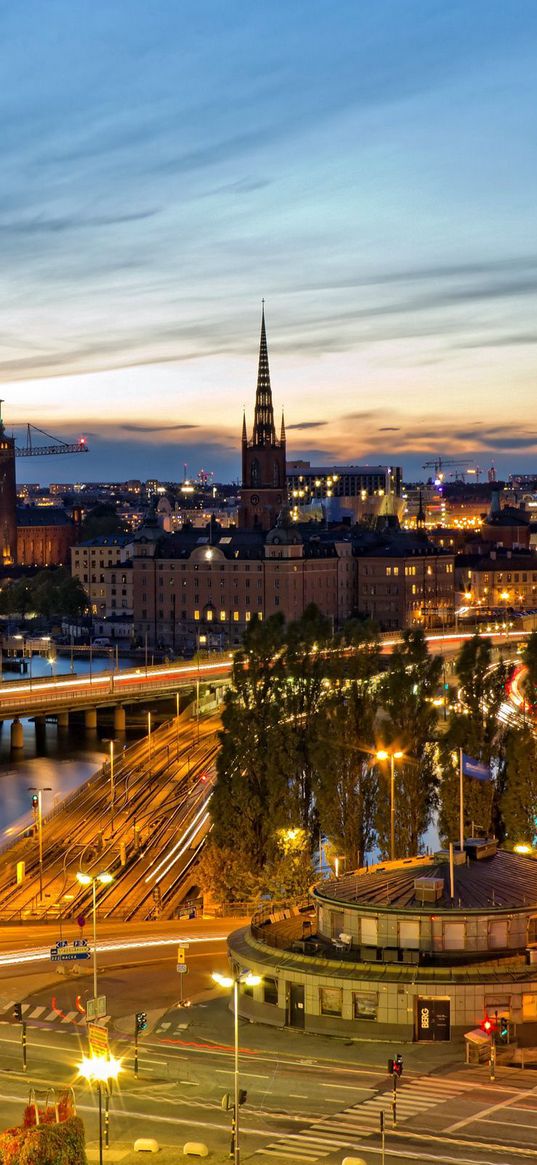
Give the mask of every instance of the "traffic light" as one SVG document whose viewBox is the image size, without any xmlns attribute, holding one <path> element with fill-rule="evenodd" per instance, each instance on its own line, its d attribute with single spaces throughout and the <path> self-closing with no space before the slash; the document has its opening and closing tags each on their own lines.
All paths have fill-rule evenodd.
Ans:
<svg viewBox="0 0 537 1165">
<path fill-rule="evenodd" d="M 138 1012 L 140 1013 L 136 1013 L 136 1032 L 139 1033 L 143 1032 L 147 1027 L 147 1013 L 143 1012 Z"/>
<path fill-rule="evenodd" d="M 501 1016 L 499 1023 L 499 1033 L 500 1037 L 503 1041 L 507 1041 L 509 1037 L 509 1024 L 508 1020 L 505 1016 Z"/>
<path fill-rule="evenodd" d="M 487 1014 L 481 1022 L 480 1026 L 482 1031 L 484 1031 L 487 1035 L 491 1035 L 494 1027 L 493 1021 L 492 1021 Z"/>
<path fill-rule="evenodd" d="M 19 1022 L 22 1022 L 23 1017 L 22 1012 L 22 1003 L 16 1002 L 14 1005 L 14 1019 Z"/>
<path fill-rule="evenodd" d="M 39 801 L 38 794 L 34 793 L 32 797 L 32 807 L 35 811 L 38 807 Z"/>
<path fill-rule="evenodd" d="M 398 1053 L 395 1058 L 393 1064 L 393 1073 L 397 1076 L 401 1076 L 403 1072 L 403 1060 L 402 1055 Z"/>
<path fill-rule="evenodd" d="M 247 1097 L 247 1090 L 240 1089 L 238 1095 L 238 1099 L 239 1107 L 246 1103 Z"/>
</svg>

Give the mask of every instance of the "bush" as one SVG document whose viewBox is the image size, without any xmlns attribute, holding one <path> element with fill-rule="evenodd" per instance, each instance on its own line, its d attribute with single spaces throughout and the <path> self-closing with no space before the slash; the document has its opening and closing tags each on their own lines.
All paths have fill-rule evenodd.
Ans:
<svg viewBox="0 0 537 1165">
<path fill-rule="evenodd" d="M 0 1135 L 0 1165 L 87 1165 L 84 1128 L 82 1121 L 77 1117 L 72 1117 L 59 1124 L 45 1124 L 28 1128 L 10 1129 Z"/>
</svg>

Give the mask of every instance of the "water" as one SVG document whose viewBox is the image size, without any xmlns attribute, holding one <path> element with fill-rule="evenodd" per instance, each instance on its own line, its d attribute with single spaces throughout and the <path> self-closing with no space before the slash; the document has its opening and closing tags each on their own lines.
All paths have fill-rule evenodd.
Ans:
<svg viewBox="0 0 537 1165">
<path fill-rule="evenodd" d="M 68 731 L 59 731 L 55 723 L 47 723 L 37 734 L 34 722 L 23 719 L 24 750 L 20 757 L 12 755 L 10 739 L 10 721 L 4 722 L 0 729 L 0 844 L 33 821 L 30 786 L 45 788 L 50 787 L 51 792 L 43 792 L 43 813 L 44 817 L 65 796 L 85 782 L 101 765 L 109 750 L 97 733 L 89 736 L 81 725 L 73 725 Z M 71 673 L 70 657 L 58 657 L 52 665 L 45 659 L 34 657 L 32 661 L 32 678 L 52 676 Z M 94 674 L 111 668 L 111 660 L 105 657 L 98 657 L 91 660 L 91 669 Z M 76 675 L 88 675 L 90 671 L 89 659 L 75 659 L 74 668 Z M 8 672 L 3 672 L 3 682 L 29 681 L 29 671 L 24 675 Z M 119 659 L 119 668 L 133 666 L 130 659 Z M 141 730 L 127 733 L 132 740 L 141 735 Z"/>
</svg>

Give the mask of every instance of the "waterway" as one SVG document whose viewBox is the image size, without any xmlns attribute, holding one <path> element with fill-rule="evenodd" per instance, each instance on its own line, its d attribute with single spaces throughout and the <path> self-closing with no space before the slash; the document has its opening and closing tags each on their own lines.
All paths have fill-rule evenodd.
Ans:
<svg viewBox="0 0 537 1165">
<path fill-rule="evenodd" d="M 21 756 L 11 753 L 10 722 L 6 720 L 0 729 L 0 845 L 20 829 L 32 823 L 31 786 L 49 790 L 43 793 L 43 816 L 64 797 L 87 780 L 101 765 L 108 750 L 103 740 L 107 735 L 107 730 L 87 735 L 82 724 L 74 724 L 68 731 L 59 729 L 54 722 L 47 723 L 37 734 L 34 722 L 23 719 L 24 749 Z M 71 673 L 70 658 L 58 657 L 52 665 L 45 659 L 34 657 L 32 661 L 32 678 Z M 107 657 L 96 657 L 91 660 L 92 674 L 109 669 L 114 665 Z M 90 671 L 89 659 L 74 659 L 74 672 L 79 675 L 88 675 Z M 3 671 L 3 682 L 28 681 L 28 675 Z M 142 734 L 139 729 L 129 729 L 128 740 L 135 739 Z M 132 660 L 119 659 L 119 668 L 132 666 Z"/>
</svg>

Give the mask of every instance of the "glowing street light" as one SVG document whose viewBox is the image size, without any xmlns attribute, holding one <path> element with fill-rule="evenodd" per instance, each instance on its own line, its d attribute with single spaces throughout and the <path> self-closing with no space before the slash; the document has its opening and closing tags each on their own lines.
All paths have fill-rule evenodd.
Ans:
<svg viewBox="0 0 537 1165">
<path fill-rule="evenodd" d="M 376 753 L 376 759 L 381 761 L 390 760 L 390 860 L 395 861 L 395 760 L 403 758 L 404 754 L 402 751 L 396 751 L 378 750 Z"/>
<path fill-rule="evenodd" d="M 234 1038 L 234 1097 L 231 1154 L 234 1160 L 234 1165 L 240 1165 L 239 1124 L 239 1043 L 238 1020 L 238 1010 L 239 988 L 240 984 L 247 986 L 255 986 L 261 982 L 261 977 L 248 970 L 244 970 L 233 976 L 212 972 L 212 978 L 215 983 L 224 988 L 233 990 Z"/>
<path fill-rule="evenodd" d="M 99 1117 L 99 1165 L 103 1165 L 103 1132 L 102 1109 L 102 1088 L 104 1083 L 106 1087 L 108 1097 L 110 1082 L 116 1080 L 121 1069 L 121 1061 L 109 1054 L 105 1056 L 83 1056 L 78 1068 L 79 1075 L 85 1078 L 88 1083 L 96 1084 L 98 1088 L 99 1105 L 98 1109 Z M 108 1146 L 108 1099 L 106 1112 L 107 1122 L 107 1148 Z"/>
<path fill-rule="evenodd" d="M 96 912 L 96 893 L 97 881 L 102 885 L 109 885 L 114 879 L 112 874 L 108 872 L 104 872 L 94 875 L 78 871 L 77 874 L 77 881 L 83 886 L 92 886 L 93 916 L 93 974 L 94 998 L 96 999 L 98 994 L 97 987 L 97 935 Z"/>
</svg>

